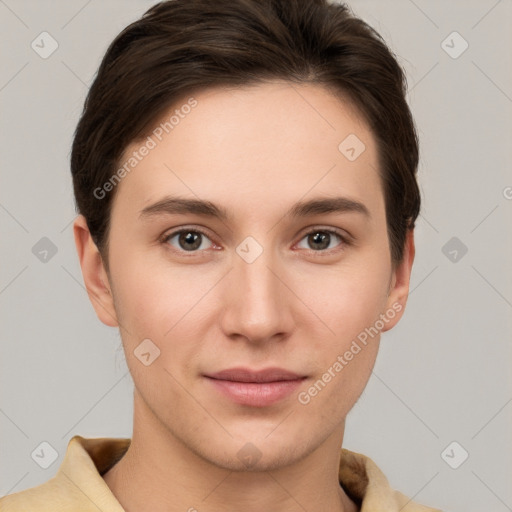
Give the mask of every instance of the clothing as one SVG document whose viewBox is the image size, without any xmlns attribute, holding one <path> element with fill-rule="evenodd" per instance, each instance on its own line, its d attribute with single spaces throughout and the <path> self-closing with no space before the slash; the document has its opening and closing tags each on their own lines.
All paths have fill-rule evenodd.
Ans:
<svg viewBox="0 0 512 512">
<path fill-rule="evenodd" d="M 69 442 L 64 458 L 56 475 L 43 484 L 0 498 L 0 512 L 99 512 L 125 512 L 107 485 L 102 476 L 123 457 L 131 442 L 131 438 L 85 438 L 76 434 Z M 424 506 L 409 500 L 405 495 L 391 489 L 385 476 L 369 457 L 342 448 L 339 476 L 340 483 L 350 497 L 361 504 L 361 512 L 442 512 L 439 510 Z"/>
</svg>

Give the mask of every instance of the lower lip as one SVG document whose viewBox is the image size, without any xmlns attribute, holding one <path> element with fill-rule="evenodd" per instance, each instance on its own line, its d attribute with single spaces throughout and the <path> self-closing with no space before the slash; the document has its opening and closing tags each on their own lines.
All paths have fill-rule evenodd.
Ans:
<svg viewBox="0 0 512 512">
<path fill-rule="evenodd" d="M 206 377 L 209 382 L 221 393 L 229 398 L 234 402 L 241 405 L 247 405 L 255 407 L 263 407 L 271 405 L 287 397 L 295 391 L 300 386 L 304 379 L 258 383 L 252 383 L 214 379 Z"/>
</svg>

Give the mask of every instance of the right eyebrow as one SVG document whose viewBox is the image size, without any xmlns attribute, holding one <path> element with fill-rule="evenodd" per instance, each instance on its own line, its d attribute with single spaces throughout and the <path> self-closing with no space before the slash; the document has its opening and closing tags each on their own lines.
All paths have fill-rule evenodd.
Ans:
<svg viewBox="0 0 512 512">
<path fill-rule="evenodd" d="M 218 218 L 225 221 L 229 220 L 230 216 L 225 209 L 209 201 L 167 196 L 160 200 L 146 207 L 139 212 L 139 218 L 142 219 L 169 214 L 183 214 L 187 213 Z"/>
</svg>

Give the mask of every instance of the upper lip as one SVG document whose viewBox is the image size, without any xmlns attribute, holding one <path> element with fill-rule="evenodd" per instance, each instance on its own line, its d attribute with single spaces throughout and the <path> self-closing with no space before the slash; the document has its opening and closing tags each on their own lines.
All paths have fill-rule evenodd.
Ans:
<svg viewBox="0 0 512 512">
<path fill-rule="evenodd" d="M 219 372 L 209 374 L 205 374 L 205 376 L 213 379 L 239 382 L 256 383 L 261 383 L 296 380 L 306 377 L 284 369 L 275 367 L 259 370 L 253 370 L 240 367 L 223 370 Z"/>
</svg>

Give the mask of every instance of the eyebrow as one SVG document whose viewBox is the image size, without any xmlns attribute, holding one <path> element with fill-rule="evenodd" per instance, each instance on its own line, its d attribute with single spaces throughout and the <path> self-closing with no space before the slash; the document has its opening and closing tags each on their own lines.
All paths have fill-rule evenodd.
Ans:
<svg viewBox="0 0 512 512">
<path fill-rule="evenodd" d="M 166 196 L 160 200 L 142 209 L 139 213 L 139 219 L 143 220 L 157 216 L 177 214 L 194 214 L 207 217 L 217 218 L 223 221 L 228 221 L 232 218 L 226 209 L 209 201 L 203 200 Z M 315 215 L 324 214 L 357 212 L 361 214 L 369 220 L 371 216 L 369 209 L 361 202 L 345 197 L 334 197 L 332 198 L 317 198 L 302 202 L 295 203 L 286 214 L 285 217 L 296 218 L 302 218 Z"/>
</svg>

